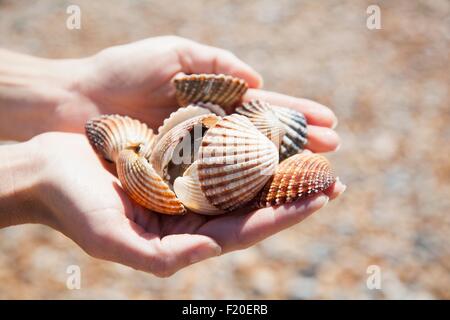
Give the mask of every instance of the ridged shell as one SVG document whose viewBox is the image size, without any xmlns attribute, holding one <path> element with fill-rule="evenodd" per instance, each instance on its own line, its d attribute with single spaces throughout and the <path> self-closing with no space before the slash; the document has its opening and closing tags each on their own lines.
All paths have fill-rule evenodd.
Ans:
<svg viewBox="0 0 450 320">
<path fill-rule="evenodd" d="M 175 179 L 174 185 L 173 189 L 178 198 L 187 208 L 194 212 L 207 215 L 215 215 L 220 214 L 225 212 L 219 209 L 212 205 L 211 205 L 201 189 L 197 168 L 197 162 L 194 162 L 185 172 L 182 176 Z"/>
<path fill-rule="evenodd" d="M 118 176 L 124 190 L 133 200 L 144 207 L 157 212 L 166 214 L 175 215 L 184 214 L 186 210 L 181 202 L 170 188 L 156 172 L 147 159 L 132 150 L 125 149 L 120 152 L 116 165 Z"/>
<path fill-rule="evenodd" d="M 140 122 L 127 116 L 113 115 L 104 115 L 91 119 L 86 123 L 85 128 L 86 134 L 90 142 L 99 153 L 106 159 L 113 162 L 116 162 L 119 152 L 126 148 L 133 147 L 140 148 L 143 155 L 148 158 L 151 152 L 155 137 L 152 130 L 148 128 L 146 124 Z"/>
<path fill-rule="evenodd" d="M 305 154 L 303 153 L 294 155 L 280 163 L 272 179 L 266 185 L 261 193 L 258 197 L 258 205 L 261 207 L 280 205 L 294 201 L 322 191 L 331 186 L 335 181 L 329 162 L 325 157 L 317 154 Z"/>
<path fill-rule="evenodd" d="M 230 211 L 239 208 L 254 198 L 270 178 L 278 163 L 278 151 L 275 145 L 254 127 L 252 123 L 244 116 L 234 114 L 225 117 L 213 127 L 207 131 L 203 139 L 199 150 L 198 165 L 198 175 L 202 190 L 209 203 L 222 210 Z"/>
<path fill-rule="evenodd" d="M 282 124 L 275 113 L 272 109 L 271 105 L 261 100 L 252 100 L 252 101 L 245 103 L 241 106 L 237 108 L 235 112 L 242 115 L 246 116 L 258 130 L 262 133 L 268 138 L 278 147 L 280 146 L 282 139 L 285 134 L 284 124 Z"/>
<path fill-rule="evenodd" d="M 239 100 L 247 90 L 248 86 L 244 80 L 227 75 L 205 74 L 194 74 L 190 75 L 185 75 L 174 78 L 174 83 L 176 91 L 176 96 L 178 103 L 182 106 L 186 106 L 193 103 L 202 102 L 208 102 L 219 105 L 224 109 L 227 110 Z"/>
<path fill-rule="evenodd" d="M 286 133 L 283 138 L 280 148 L 280 159 L 281 161 L 289 157 L 302 151 L 307 142 L 307 123 L 306 119 L 303 114 L 299 112 L 292 109 L 287 108 L 278 106 L 272 106 L 272 109 L 277 116 L 280 121 L 284 124 L 284 128 Z"/>
<path fill-rule="evenodd" d="M 199 102 L 189 105 L 203 108 L 207 109 L 211 112 L 221 117 L 224 117 L 226 114 L 225 110 L 219 105 L 208 102 Z"/>
<path fill-rule="evenodd" d="M 162 125 L 158 129 L 158 136 L 157 140 L 162 137 L 175 126 L 187 120 L 198 116 L 213 113 L 209 109 L 202 107 L 199 105 L 190 105 L 186 107 L 180 108 L 176 111 L 171 113 L 169 117 L 165 119 Z"/>
<path fill-rule="evenodd" d="M 186 159 L 187 155 L 183 154 L 183 158 L 180 157 L 176 159 L 179 165 L 184 164 L 188 166 L 192 164 L 191 160 L 200 146 L 202 135 L 202 128 L 209 128 L 215 125 L 216 122 L 219 121 L 219 117 L 211 113 L 208 113 L 188 119 L 176 125 L 160 138 L 159 139 L 154 148 L 151 156 L 150 161 L 155 170 L 167 183 L 171 178 L 168 172 L 168 164 L 173 160 L 176 149 L 183 148 L 189 148 L 190 155 L 189 159 Z M 191 141 L 192 143 L 192 138 L 196 140 L 192 150 Z M 182 143 L 188 143 L 188 145 L 180 144 Z"/>
</svg>

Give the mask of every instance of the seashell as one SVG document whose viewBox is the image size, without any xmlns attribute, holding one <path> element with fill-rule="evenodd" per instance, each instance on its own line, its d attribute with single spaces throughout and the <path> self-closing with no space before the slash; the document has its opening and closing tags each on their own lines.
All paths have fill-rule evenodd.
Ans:
<svg viewBox="0 0 450 320">
<path fill-rule="evenodd" d="M 113 162 L 116 162 L 119 152 L 125 148 L 136 147 L 144 157 L 149 158 L 155 138 L 152 130 L 148 128 L 146 124 L 142 123 L 127 116 L 113 115 L 103 115 L 87 121 L 85 128 L 86 134 L 90 142 L 97 151 L 106 159 Z"/>
<path fill-rule="evenodd" d="M 289 157 L 302 151 L 307 142 L 307 123 L 306 119 L 303 114 L 299 112 L 292 109 L 278 106 L 272 106 L 272 109 L 277 116 L 280 122 L 284 124 L 284 128 L 286 133 L 283 138 L 280 148 L 280 161 L 281 161 Z"/>
<path fill-rule="evenodd" d="M 196 102 L 196 103 L 189 105 L 191 106 L 195 106 L 207 109 L 211 112 L 221 117 L 227 116 L 225 111 L 220 105 L 208 102 Z"/>
<path fill-rule="evenodd" d="M 215 126 L 208 130 L 202 140 L 197 161 L 198 180 L 204 195 L 211 205 L 225 211 L 231 211 L 244 205 L 254 198 L 270 178 L 278 163 L 278 151 L 275 145 L 266 137 L 255 128 L 248 118 L 236 114 L 232 114 L 217 122 Z"/>
<path fill-rule="evenodd" d="M 201 107 L 200 105 L 194 105 L 194 104 L 186 107 L 180 108 L 176 111 L 171 113 L 169 117 L 165 119 L 162 125 L 158 129 L 158 136 L 157 140 L 158 140 L 174 127 L 179 124 L 189 119 L 194 117 L 212 113 L 208 108 Z"/>
<path fill-rule="evenodd" d="M 246 116 L 258 130 L 262 133 L 268 138 L 278 147 L 279 147 L 283 137 L 285 134 L 284 124 L 282 124 L 275 113 L 272 109 L 271 105 L 261 100 L 252 100 L 252 101 L 245 103 L 240 107 L 236 108 L 235 112 L 242 115 Z"/>
<path fill-rule="evenodd" d="M 257 199 L 257 205 L 260 207 L 265 207 L 285 204 L 308 196 L 322 191 L 331 186 L 335 181 L 329 162 L 325 157 L 317 154 L 308 154 L 302 153 L 294 155 L 280 163 L 272 179 L 266 185 Z"/>
<path fill-rule="evenodd" d="M 194 212 L 209 215 L 215 215 L 224 213 L 225 211 L 221 210 L 209 203 L 201 188 L 199 179 L 197 166 L 198 162 L 196 161 L 184 172 L 183 176 L 179 177 L 175 179 L 173 188 L 176 195 L 187 208 Z"/>
<path fill-rule="evenodd" d="M 180 175 L 193 163 L 205 131 L 216 124 L 219 119 L 216 115 L 209 113 L 197 116 L 188 119 L 176 125 L 161 137 L 155 145 L 154 149 L 151 156 L 150 161 L 156 172 L 167 182 L 172 182 L 176 176 Z"/>
<path fill-rule="evenodd" d="M 157 212 L 173 215 L 177 215 L 184 214 L 186 210 L 181 202 L 167 184 L 156 172 L 146 158 L 132 150 L 128 149 L 120 150 L 116 165 L 118 176 L 124 190 L 133 200 L 144 207 Z"/>
<path fill-rule="evenodd" d="M 186 106 L 193 103 L 202 102 L 207 102 L 221 106 L 223 109 L 227 110 L 239 100 L 247 90 L 248 86 L 244 80 L 227 75 L 205 74 L 193 74 L 191 75 L 185 75 L 177 77 L 173 80 L 176 91 L 175 95 L 178 102 L 181 106 Z"/>
</svg>

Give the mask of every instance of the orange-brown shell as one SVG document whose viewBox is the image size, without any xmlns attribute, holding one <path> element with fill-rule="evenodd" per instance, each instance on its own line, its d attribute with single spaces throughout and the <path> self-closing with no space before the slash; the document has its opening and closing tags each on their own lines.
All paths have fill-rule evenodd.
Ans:
<svg viewBox="0 0 450 320">
<path fill-rule="evenodd" d="M 156 172 L 146 158 L 138 154 L 133 150 L 127 149 L 120 151 L 116 165 L 119 179 L 125 192 L 135 201 L 144 207 L 157 212 L 173 215 L 177 215 L 184 214 L 186 210 L 181 202 L 167 184 Z"/>
<path fill-rule="evenodd" d="M 229 111 L 231 106 L 238 102 L 246 91 L 248 87 L 247 83 L 243 80 L 229 75 L 218 74 L 194 74 L 190 75 L 185 75 L 177 77 L 173 80 L 176 91 L 176 99 L 181 106 L 186 106 L 190 104 L 200 102 L 216 104 L 222 107 L 225 111 Z"/>
<path fill-rule="evenodd" d="M 259 207 L 265 207 L 285 204 L 308 196 L 323 191 L 329 187 L 335 182 L 335 178 L 331 169 L 329 161 L 323 156 L 316 154 L 312 154 L 300 153 L 292 156 L 281 162 L 277 168 L 273 177 L 266 185 L 261 193 L 258 197 L 257 203 Z"/>
</svg>

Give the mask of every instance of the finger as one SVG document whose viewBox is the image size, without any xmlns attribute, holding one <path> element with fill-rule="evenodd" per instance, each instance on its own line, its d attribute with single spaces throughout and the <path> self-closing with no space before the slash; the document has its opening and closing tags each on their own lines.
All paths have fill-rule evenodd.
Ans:
<svg viewBox="0 0 450 320">
<path fill-rule="evenodd" d="M 343 194 L 347 187 L 346 185 L 342 183 L 339 177 L 337 177 L 336 180 L 336 182 L 326 190 L 323 192 L 330 198 L 328 199 L 333 200 L 335 199 L 342 194 Z"/>
<path fill-rule="evenodd" d="M 244 101 L 249 101 L 255 99 L 261 99 L 266 101 L 271 104 L 291 108 L 304 114 L 307 120 L 308 124 L 325 127 L 334 128 L 337 124 L 337 119 L 333 112 L 327 107 L 311 100 L 301 98 L 297 98 L 290 96 L 278 93 L 256 89 L 249 89 L 246 93 L 243 98 Z"/>
<path fill-rule="evenodd" d="M 222 247 L 222 253 L 245 248 L 246 248 L 286 228 L 298 223 L 314 212 L 326 205 L 329 199 L 327 195 L 321 193 L 303 200 L 298 201 L 288 205 L 284 205 L 277 208 L 264 208 L 245 215 L 238 215 L 225 217 L 211 221 L 200 228 L 198 232 L 215 239 L 218 244 Z"/>
<path fill-rule="evenodd" d="M 123 264 L 139 270 L 146 271 L 161 277 L 166 277 L 171 275 L 180 269 L 194 263 L 221 254 L 221 247 L 212 239 L 203 235 L 197 235 L 181 234 L 168 236 L 160 239 L 158 234 L 147 233 L 144 228 L 128 219 L 119 225 L 109 228 L 109 233 L 101 238 L 105 246 L 103 254 L 103 258 Z"/>
<path fill-rule="evenodd" d="M 337 133 L 333 129 L 318 126 L 308 125 L 308 138 L 307 143 L 305 147 L 314 152 L 325 152 L 336 151 L 340 146 L 340 139 Z"/>
<path fill-rule="evenodd" d="M 179 53 L 179 58 L 182 65 L 183 72 L 188 73 L 207 73 L 226 74 L 241 78 L 246 81 L 251 88 L 258 88 L 262 86 L 262 78 L 260 74 L 229 51 L 201 44 L 191 41 L 187 41 Z"/>
</svg>

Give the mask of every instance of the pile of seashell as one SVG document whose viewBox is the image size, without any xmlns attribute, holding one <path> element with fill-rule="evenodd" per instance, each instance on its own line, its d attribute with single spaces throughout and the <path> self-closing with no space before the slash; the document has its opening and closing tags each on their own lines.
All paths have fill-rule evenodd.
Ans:
<svg viewBox="0 0 450 320">
<path fill-rule="evenodd" d="M 92 145 L 105 159 L 115 163 L 122 187 L 131 198 L 144 207 L 156 212 L 174 215 L 183 214 L 188 210 L 201 214 L 214 215 L 229 212 L 244 206 L 266 207 L 284 204 L 327 189 L 335 180 L 327 159 L 320 155 L 302 152 L 307 141 L 307 125 L 305 117 L 297 111 L 256 100 L 241 104 L 241 99 L 248 87 L 245 81 L 228 75 L 200 74 L 177 76 L 173 81 L 177 101 L 181 107 L 166 119 L 156 134 L 144 124 L 127 116 L 105 115 L 89 120 L 86 124 L 86 134 Z M 232 112 L 236 103 L 241 105 Z"/>
</svg>

